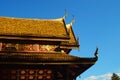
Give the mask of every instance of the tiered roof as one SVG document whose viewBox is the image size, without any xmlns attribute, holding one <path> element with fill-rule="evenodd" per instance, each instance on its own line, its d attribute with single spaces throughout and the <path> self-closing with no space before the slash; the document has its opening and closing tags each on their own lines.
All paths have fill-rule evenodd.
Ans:
<svg viewBox="0 0 120 80">
<path fill-rule="evenodd" d="M 72 26 L 71 24 L 65 24 L 64 18 L 55 19 L 51 20 L 31 19 L 15 18 L 4 17 L 0 17 L 0 41 L 8 42 L 17 41 L 17 40 L 25 42 L 32 42 L 36 41 L 44 43 L 51 43 L 58 42 L 58 48 L 67 49 L 68 49 L 68 53 L 72 48 L 78 48 L 79 46 L 79 45 L 78 41 L 77 41 L 73 31 Z M 18 64 L 35 65 L 68 65 L 69 69 L 70 69 L 71 73 L 76 74 L 72 76 L 77 76 L 93 65 L 94 65 L 98 58 L 97 55 L 94 56 L 96 57 L 88 58 L 83 58 L 75 56 L 72 56 L 68 54 L 65 52 L 27 52 L 12 52 L 0 51 L 0 64 L 4 65 L 9 64 L 13 64 L 20 65 Z M 98 48 L 95 53 L 96 54 L 98 54 L 97 53 Z M 7 53 L 9 54 L 6 54 Z"/>
<path fill-rule="evenodd" d="M 67 48 L 71 48 L 75 47 L 78 48 L 79 46 L 78 41 L 76 39 L 72 29 L 72 25 L 71 24 L 67 24 L 66 26 L 64 19 L 64 18 L 44 20 L 40 19 L 32 19 L 16 18 L 4 17 L 0 17 L 0 39 L 10 39 L 15 40 L 13 39 L 22 40 L 28 40 L 41 41 L 39 40 L 48 41 L 62 41 L 61 45 L 63 45 L 60 47 L 65 48 L 63 47 Z"/>
<path fill-rule="evenodd" d="M 62 42 L 61 44 L 63 48 L 79 48 L 79 43 L 75 36 L 72 28 L 72 24 L 71 23 L 66 25 L 67 31 L 69 34 L 70 38 L 68 42 Z"/>
</svg>

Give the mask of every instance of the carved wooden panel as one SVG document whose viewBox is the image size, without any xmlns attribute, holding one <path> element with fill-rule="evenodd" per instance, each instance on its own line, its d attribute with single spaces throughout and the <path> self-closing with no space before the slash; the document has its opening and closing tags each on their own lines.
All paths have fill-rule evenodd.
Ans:
<svg viewBox="0 0 120 80">
<path fill-rule="evenodd" d="M 49 69 L 39 69 L 41 70 L 35 69 L 24 69 L 16 70 L 12 69 L 14 70 L 0 70 L 0 80 L 53 80 L 53 71 Z"/>
</svg>

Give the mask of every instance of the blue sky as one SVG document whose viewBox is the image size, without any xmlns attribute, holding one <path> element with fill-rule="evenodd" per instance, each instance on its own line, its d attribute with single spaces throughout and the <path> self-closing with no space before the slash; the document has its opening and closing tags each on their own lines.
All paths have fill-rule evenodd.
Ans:
<svg viewBox="0 0 120 80">
<path fill-rule="evenodd" d="M 74 55 L 82 57 L 92 57 L 94 56 L 94 52 L 96 48 L 96 45 L 99 49 L 99 59 L 96 64 L 83 73 L 80 78 L 78 76 L 77 80 L 107 80 L 106 75 L 110 77 L 112 72 L 120 74 L 120 63 L 119 65 L 120 57 L 120 35 L 119 37 L 120 31 L 120 0 L 0 0 L 0 16 L 16 17 L 25 18 L 31 18 L 48 19 L 59 18 L 64 16 L 65 10 L 66 9 L 68 13 L 68 15 L 66 19 L 66 23 L 70 23 L 73 17 L 71 16 L 74 15 L 75 17 L 75 22 L 73 26 L 74 31 L 77 37 L 80 37 L 80 41 L 79 39 L 80 45 L 80 50 L 73 50 L 70 55 Z"/>
</svg>

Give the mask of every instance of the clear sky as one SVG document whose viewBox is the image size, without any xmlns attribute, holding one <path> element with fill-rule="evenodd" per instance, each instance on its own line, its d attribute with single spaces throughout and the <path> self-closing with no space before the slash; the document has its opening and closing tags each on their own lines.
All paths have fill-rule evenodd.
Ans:
<svg viewBox="0 0 120 80">
<path fill-rule="evenodd" d="M 112 73 L 116 73 L 120 74 L 120 0 L 0 0 L 0 16 L 16 17 L 25 18 L 31 18 L 48 19 L 59 18 L 64 16 L 65 10 L 66 9 L 68 13 L 68 15 L 66 19 L 66 23 L 70 23 L 73 17 L 71 16 L 74 15 L 75 17 L 75 23 L 73 24 L 73 28 L 75 33 L 77 37 L 80 37 L 80 41 L 79 39 L 80 45 L 80 50 L 75 50 L 71 52 L 71 55 L 74 55 L 82 57 L 94 57 L 94 52 L 96 48 L 96 45 L 99 49 L 99 59 L 96 64 L 83 73 L 80 77 L 77 78 L 77 80 L 108 80 Z"/>
</svg>

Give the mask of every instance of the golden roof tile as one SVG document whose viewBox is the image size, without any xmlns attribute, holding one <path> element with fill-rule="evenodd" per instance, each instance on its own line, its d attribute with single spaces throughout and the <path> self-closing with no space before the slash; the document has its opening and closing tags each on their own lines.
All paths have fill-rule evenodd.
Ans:
<svg viewBox="0 0 120 80">
<path fill-rule="evenodd" d="M 16 36 L 24 37 L 26 36 L 33 37 L 37 37 L 41 38 L 42 37 L 47 38 L 45 37 L 50 38 L 63 38 L 67 39 L 66 38 L 68 39 L 68 33 L 67 33 L 64 21 L 64 19 L 59 19 L 47 20 L 33 19 L 17 18 L 1 17 L 0 18 L 0 35 L 5 36 L 13 36 L 11 37 Z"/>
</svg>

